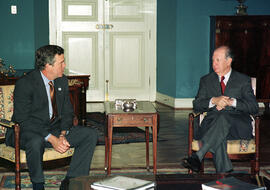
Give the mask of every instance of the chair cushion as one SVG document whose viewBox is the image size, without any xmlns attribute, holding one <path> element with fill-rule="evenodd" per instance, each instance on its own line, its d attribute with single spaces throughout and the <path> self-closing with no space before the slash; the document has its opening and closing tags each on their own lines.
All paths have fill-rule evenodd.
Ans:
<svg viewBox="0 0 270 190">
<path fill-rule="evenodd" d="M 68 151 L 63 154 L 60 153 L 56 151 L 52 148 L 46 148 L 43 157 L 43 161 L 46 161 L 59 159 L 67 157 L 72 156 L 74 152 L 74 148 L 70 148 Z M 15 148 L 8 146 L 7 146 L 4 144 L 0 144 L 0 157 L 15 163 Z M 24 150 L 20 150 L 20 157 L 21 163 L 26 163 L 26 155 Z"/>
<path fill-rule="evenodd" d="M 0 86 L 0 118 L 3 119 L 11 120 L 11 119 L 13 112 L 13 97 L 14 85 L 2 85 L 4 86 Z M 5 134 L 6 128 L 2 127 L 0 127 L 0 139 L 5 137 Z"/>
<path fill-rule="evenodd" d="M 255 153 L 256 148 L 254 139 L 250 139 L 252 140 L 228 140 L 227 143 L 227 150 L 228 154 L 244 154 Z M 199 141 L 195 140 L 193 140 L 192 143 L 192 150 L 197 151 L 199 150 Z"/>
</svg>

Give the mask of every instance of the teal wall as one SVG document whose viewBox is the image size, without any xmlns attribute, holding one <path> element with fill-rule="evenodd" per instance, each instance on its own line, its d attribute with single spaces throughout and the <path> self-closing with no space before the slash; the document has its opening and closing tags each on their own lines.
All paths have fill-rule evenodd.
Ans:
<svg viewBox="0 0 270 190">
<path fill-rule="evenodd" d="M 176 25 L 174 32 L 168 29 L 166 35 L 160 31 L 158 26 L 157 37 L 158 40 L 157 45 L 157 92 L 177 98 L 193 98 L 196 94 L 198 89 L 200 77 L 208 73 L 210 68 L 210 64 L 209 60 L 210 54 L 210 16 L 219 15 L 234 15 L 236 11 L 235 7 L 238 5 L 237 1 L 231 0 L 205 0 L 201 1 L 197 0 L 178 0 L 172 1 L 176 8 L 172 7 L 169 11 L 167 6 L 165 6 L 168 1 L 164 0 L 157 0 L 158 4 L 158 15 L 157 26 L 162 25 L 166 22 L 164 17 L 168 14 L 177 15 L 174 19 L 166 21 Z M 248 15 L 270 15 L 270 0 L 247 0 L 245 4 L 248 6 Z M 169 48 L 166 44 L 166 40 L 168 37 L 177 40 L 172 43 L 176 46 L 176 50 L 174 47 Z M 176 76 L 175 80 L 171 77 L 166 75 L 166 73 L 170 73 L 168 75 Z M 168 57 L 172 62 L 168 62 L 166 57 Z M 171 37 L 170 35 L 176 35 L 176 37 Z M 175 58 L 170 57 L 174 56 L 175 51 Z M 173 60 L 177 61 L 174 64 Z M 164 52 L 161 54 L 158 52 Z"/>
<path fill-rule="evenodd" d="M 34 53 L 36 48 L 40 45 L 49 43 L 48 1 L 46 0 L 28 0 L 24 1 L 20 0 L 0 0 L 0 57 L 4 59 L 6 65 L 14 65 L 16 70 L 25 69 L 30 69 L 34 68 Z M 10 14 L 11 5 L 16 5 L 18 13 L 15 15 Z"/>
<path fill-rule="evenodd" d="M 33 0 L 34 2 L 34 12 L 35 18 L 34 16 L 34 21 L 35 39 L 34 37 L 35 45 L 35 50 L 42 46 L 50 44 L 49 43 L 49 15 L 48 0 Z"/>
<path fill-rule="evenodd" d="M 168 0 L 158 0 L 157 9 L 158 14 L 157 15 L 158 24 L 157 25 L 157 48 L 157 58 L 158 56 L 157 63 L 157 83 L 162 89 L 165 93 L 164 94 L 175 97 L 176 91 L 176 36 L 177 38 L 176 31 L 176 20 L 177 0 L 170 0 L 170 3 L 168 3 Z"/>
</svg>

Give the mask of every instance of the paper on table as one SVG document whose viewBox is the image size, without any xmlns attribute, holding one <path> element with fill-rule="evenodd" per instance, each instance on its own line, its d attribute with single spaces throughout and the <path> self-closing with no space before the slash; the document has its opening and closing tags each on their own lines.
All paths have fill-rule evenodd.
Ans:
<svg viewBox="0 0 270 190">
<path fill-rule="evenodd" d="M 105 189 L 120 190 L 141 190 L 148 189 L 155 186 L 155 183 L 151 181 L 143 180 L 129 177 L 121 176 L 114 176 L 116 177 L 107 178 L 103 180 L 95 182 L 91 185 L 91 188 L 96 189 L 100 189 L 107 190 Z"/>
</svg>

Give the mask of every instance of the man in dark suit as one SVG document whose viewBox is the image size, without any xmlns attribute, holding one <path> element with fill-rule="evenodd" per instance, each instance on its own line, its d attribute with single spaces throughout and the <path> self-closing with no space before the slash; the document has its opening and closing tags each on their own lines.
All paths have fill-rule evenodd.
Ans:
<svg viewBox="0 0 270 190">
<path fill-rule="evenodd" d="M 66 177 L 61 184 L 60 189 L 67 189 L 70 178 L 81 176 L 89 175 L 90 166 L 93 154 L 97 141 L 97 132 L 93 129 L 81 126 L 72 126 L 73 122 L 73 109 L 70 100 L 68 82 L 67 78 L 63 75 L 64 69 L 66 65 L 64 61 L 64 49 L 58 46 L 52 45 L 48 45 L 40 48 L 36 51 L 35 60 L 36 69 L 20 79 L 16 83 L 14 93 L 14 111 L 12 120 L 20 124 L 21 130 L 21 148 L 26 151 L 26 156 L 29 173 L 33 186 L 34 190 L 44 189 L 44 178 L 42 164 L 43 155 L 45 147 L 53 147 L 58 153 L 65 153 L 71 147 L 75 147 L 75 151 L 70 164 Z M 9 130 L 6 139 L 7 145 L 14 145 L 14 134 Z M 54 86 L 54 94 L 51 99 L 51 91 L 49 83 L 51 81 Z M 56 105 L 55 110 L 53 105 Z"/>
<path fill-rule="evenodd" d="M 214 72 L 206 75 L 201 78 L 198 93 L 193 102 L 193 107 L 195 112 L 207 112 L 207 114 L 203 121 L 199 130 L 200 150 L 195 153 L 190 157 L 183 159 L 182 164 L 185 167 L 197 172 L 200 170 L 201 165 L 201 161 L 206 153 L 209 151 L 213 153 L 213 161 L 214 161 L 217 173 L 226 173 L 233 170 L 232 164 L 227 154 L 227 140 L 238 139 L 252 139 L 252 120 L 249 114 L 256 114 L 259 109 L 251 84 L 251 78 L 232 69 L 231 65 L 233 58 L 230 48 L 226 46 L 221 46 L 215 50 L 212 59 L 212 65 Z M 224 85 L 224 91 L 222 89 Z"/>
</svg>

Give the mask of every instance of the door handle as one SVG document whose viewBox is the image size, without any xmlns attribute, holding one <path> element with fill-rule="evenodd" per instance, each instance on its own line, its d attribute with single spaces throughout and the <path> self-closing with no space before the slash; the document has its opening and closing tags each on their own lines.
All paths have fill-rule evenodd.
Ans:
<svg viewBox="0 0 270 190">
<path fill-rule="evenodd" d="M 105 24 L 105 29 L 112 29 L 114 26 L 111 24 Z"/>
<path fill-rule="evenodd" d="M 102 30 L 108 29 L 112 29 L 114 26 L 111 24 L 96 24 L 96 29 L 104 29 Z"/>
<path fill-rule="evenodd" d="M 104 24 L 96 24 L 96 29 L 104 29 Z"/>
</svg>

